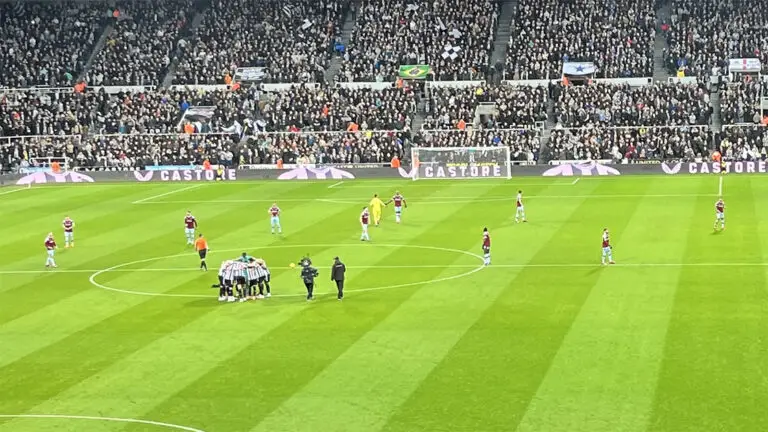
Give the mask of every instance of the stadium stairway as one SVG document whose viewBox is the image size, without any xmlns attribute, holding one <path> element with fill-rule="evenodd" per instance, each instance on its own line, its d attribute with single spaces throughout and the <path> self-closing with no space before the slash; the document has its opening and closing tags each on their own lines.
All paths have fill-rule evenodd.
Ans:
<svg viewBox="0 0 768 432">
<path fill-rule="evenodd" d="M 192 36 L 200 25 L 207 7 L 201 2 L 197 4 L 197 8 L 194 16 L 180 32 L 180 39 L 176 41 L 176 47 L 171 56 L 171 63 L 168 67 L 168 70 L 161 83 L 163 88 L 167 88 L 172 85 L 176 70 L 183 53 L 179 48 L 179 40 L 184 39 L 189 43 Z"/>
<path fill-rule="evenodd" d="M 110 22 L 104 29 L 100 37 L 95 45 L 93 50 L 90 55 L 83 69 L 77 79 L 80 80 L 85 79 L 85 78 L 93 63 L 97 55 L 103 48 L 106 44 L 107 39 L 111 35 L 114 30 L 114 26 Z"/>
<path fill-rule="evenodd" d="M 712 90 L 710 94 L 710 103 L 712 108 L 712 112 L 710 128 L 713 132 L 719 132 L 722 130 L 721 111 L 721 106 L 720 93 L 717 86 L 712 86 Z"/>
<path fill-rule="evenodd" d="M 345 47 L 349 45 L 356 22 L 356 11 L 359 10 L 359 5 L 357 1 L 351 1 L 348 9 L 344 15 L 339 42 L 345 45 Z M 324 78 L 327 83 L 333 83 L 341 68 L 343 60 L 343 57 L 334 53 L 334 55 L 329 66 L 324 72 Z"/>
<path fill-rule="evenodd" d="M 671 10 L 671 1 L 664 1 L 660 8 L 656 10 L 656 32 L 654 44 L 654 81 L 659 81 L 666 82 L 670 76 L 669 72 L 665 66 L 664 52 L 667 47 L 667 43 L 665 35 L 661 29 L 661 25 L 670 22 Z"/>
<path fill-rule="evenodd" d="M 495 65 L 499 62 L 505 65 L 508 44 L 510 39 L 512 23 L 517 9 L 517 0 L 501 0 L 500 5 L 500 11 L 494 37 L 494 43 L 489 66 L 493 69 Z"/>
</svg>

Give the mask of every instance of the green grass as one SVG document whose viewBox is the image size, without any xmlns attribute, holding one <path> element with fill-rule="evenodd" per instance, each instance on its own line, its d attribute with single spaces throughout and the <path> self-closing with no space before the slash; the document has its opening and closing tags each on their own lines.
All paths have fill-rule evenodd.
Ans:
<svg viewBox="0 0 768 432">
<path fill-rule="evenodd" d="M 729 225 L 723 233 L 712 230 L 719 177 L 637 177 L 617 178 L 548 179 L 525 178 L 502 181 L 348 181 L 329 189 L 329 182 L 250 182 L 191 184 L 99 184 L 0 190 L 0 415 L 43 414 L 139 419 L 185 426 L 208 432 L 265 431 L 401 432 L 422 431 L 616 432 L 621 431 L 754 431 L 768 429 L 768 297 L 765 258 L 768 248 L 768 179 L 758 176 L 732 176 L 723 178 Z M 213 289 L 218 263 L 243 251 L 265 258 L 272 268 L 274 298 L 240 304 L 219 304 Z M 163 426 L 67 418 L 0 418 L 0 431 L 162 431 Z M 387 197 L 399 188 L 410 202 L 400 226 L 388 208 L 381 228 L 371 228 L 372 243 L 360 243 L 358 213 L 374 192 Z M 197 256 L 185 244 L 182 220 L 187 209 L 192 210 L 211 246 L 210 273 L 199 272 Z M 307 304 L 298 271 L 287 267 L 309 252 L 320 269 L 319 300 Z M 347 298 L 338 303 L 327 272 L 335 254 L 348 264 Z M 604 226 L 612 229 L 617 265 L 601 268 L 599 239 Z M 53 230 L 60 244 L 56 270 L 44 270 L 43 236 Z M 267 209 L 274 200 L 282 207 L 284 236 L 270 235 Z M 76 221 L 76 248 L 64 250 L 60 222 L 68 214 Z M 487 225 L 493 240 L 493 266 L 481 269 L 481 233 Z M 518 188 L 525 191 L 529 224 L 514 224 L 514 197 Z"/>
</svg>

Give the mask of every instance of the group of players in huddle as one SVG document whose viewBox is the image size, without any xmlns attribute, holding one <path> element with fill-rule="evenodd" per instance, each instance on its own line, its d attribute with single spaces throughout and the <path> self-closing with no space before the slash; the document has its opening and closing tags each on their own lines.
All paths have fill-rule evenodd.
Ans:
<svg viewBox="0 0 768 432">
<path fill-rule="evenodd" d="M 214 284 L 212 288 L 219 288 L 219 294 L 218 301 L 223 302 L 244 302 L 248 300 L 271 298 L 270 272 L 265 261 L 259 258 L 255 258 L 243 252 L 241 256 L 233 260 L 226 260 L 221 264 L 218 274 L 218 284 Z"/>
</svg>

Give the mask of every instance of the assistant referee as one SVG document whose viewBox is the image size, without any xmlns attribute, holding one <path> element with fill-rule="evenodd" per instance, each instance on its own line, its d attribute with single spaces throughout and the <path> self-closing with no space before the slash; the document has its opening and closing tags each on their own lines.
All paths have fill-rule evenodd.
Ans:
<svg viewBox="0 0 768 432">
<path fill-rule="evenodd" d="M 204 234 L 199 234 L 198 238 L 195 242 L 195 249 L 198 253 L 201 261 L 200 265 L 200 269 L 206 271 L 208 270 L 206 260 L 207 253 L 208 249 L 208 245 L 206 240 L 203 235 Z"/>
</svg>

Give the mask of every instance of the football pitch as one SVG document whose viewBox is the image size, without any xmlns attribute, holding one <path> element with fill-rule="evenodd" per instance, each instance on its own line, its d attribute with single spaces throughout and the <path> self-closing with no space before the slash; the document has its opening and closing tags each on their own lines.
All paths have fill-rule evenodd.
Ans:
<svg viewBox="0 0 768 432">
<path fill-rule="evenodd" d="M 0 431 L 129 431 L 486 432 L 754 431 L 768 429 L 768 264 L 768 177 L 710 176 L 544 178 L 462 181 L 377 181 L 252 182 L 55 185 L 0 189 Z M 265 259 L 272 271 L 272 298 L 241 303 L 219 303 L 214 285 L 220 263 L 243 252 Z M 359 213 L 376 192 L 386 201 L 399 189 L 408 201 L 402 224 L 396 224 L 391 206 L 385 208 L 382 226 L 370 229 L 371 243 L 360 242 Z M 210 244 L 209 273 L 198 270 L 199 258 L 185 242 L 183 219 L 190 209 Z M 320 271 L 315 302 L 307 302 L 299 271 L 289 267 L 307 253 Z M 337 302 L 329 271 L 334 255 L 348 265 L 345 299 Z M 610 228 L 616 266 L 600 266 L 602 228 Z M 45 269 L 44 236 L 52 231 L 59 246 L 56 269 Z M 714 232 L 714 205 L 721 188 L 726 203 L 727 229 Z M 274 201 L 281 207 L 283 235 L 270 235 L 268 209 Z M 68 214 L 75 222 L 75 248 L 65 250 L 61 222 Z M 492 265 L 483 268 L 481 244 L 484 226 L 492 237 Z M 523 189 L 528 223 L 514 223 L 516 190 Z"/>
</svg>

